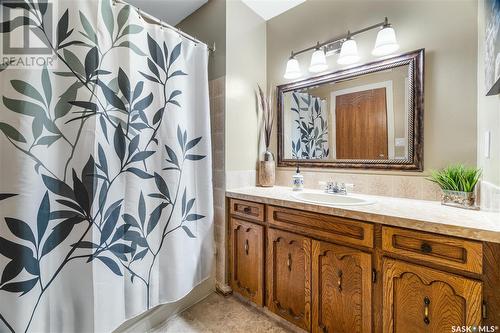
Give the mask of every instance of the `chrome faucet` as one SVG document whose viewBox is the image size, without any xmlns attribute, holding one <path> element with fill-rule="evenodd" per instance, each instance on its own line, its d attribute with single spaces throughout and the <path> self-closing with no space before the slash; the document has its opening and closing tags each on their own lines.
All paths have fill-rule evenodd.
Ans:
<svg viewBox="0 0 500 333">
<path fill-rule="evenodd" d="M 339 183 L 331 181 L 330 181 L 326 183 L 325 193 L 338 194 L 347 195 L 347 188 L 345 183 Z"/>
</svg>

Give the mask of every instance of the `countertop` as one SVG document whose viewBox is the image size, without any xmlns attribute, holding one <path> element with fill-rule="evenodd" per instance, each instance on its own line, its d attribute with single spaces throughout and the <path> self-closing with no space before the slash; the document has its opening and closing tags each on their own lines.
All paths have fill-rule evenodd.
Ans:
<svg viewBox="0 0 500 333">
<path fill-rule="evenodd" d="M 368 205 L 348 206 L 335 206 L 304 202 L 292 196 L 293 192 L 291 188 L 275 186 L 271 188 L 253 187 L 226 190 L 226 197 L 257 202 L 314 212 L 400 227 L 460 237 L 470 239 L 500 243 L 500 213 L 469 210 L 440 205 L 441 202 L 357 194 L 348 194 L 350 195 L 367 199 L 376 202 Z M 307 189 L 303 191 L 320 193 L 321 191 Z"/>
</svg>

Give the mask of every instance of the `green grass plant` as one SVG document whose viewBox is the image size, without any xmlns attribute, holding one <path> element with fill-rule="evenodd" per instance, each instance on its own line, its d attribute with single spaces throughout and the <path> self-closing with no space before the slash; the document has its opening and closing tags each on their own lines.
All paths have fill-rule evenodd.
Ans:
<svg viewBox="0 0 500 333">
<path fill-rule="evenodd" d="M 475 187 L 478 182 L 481 175 L 481 169 L 477 168 L 473 168 L 462 165 L 452 165 L 440 170 L 433 171 L 428 179 L 429 180 L 439 185 L 442 190 L 446 190 L 468 192 L 473 192 Z"/>
</svg>

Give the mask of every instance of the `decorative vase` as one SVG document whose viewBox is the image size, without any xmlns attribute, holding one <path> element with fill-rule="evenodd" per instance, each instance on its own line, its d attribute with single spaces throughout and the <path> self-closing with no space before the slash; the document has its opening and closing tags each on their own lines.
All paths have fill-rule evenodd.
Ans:
<svg viewBox="0 0 500 333">
<path fill-rule="evenodd" d="M 259 184 L 263 187 L 273 187 L 275 184 L 275 162 L 273 154 L 269 151 L 267 149 L 264 155 L 264 160 L 259 162 Z"/>
<path fill-rule="evenodd" d="M 441 199 L 441 203 L 444 205 L 462 208 L 475 210 L 479 209 L 475 204 L 475 197 L 474 192 L 453 191 L 451 190 L 441 190 L 443 191 Z"/>
</svg>

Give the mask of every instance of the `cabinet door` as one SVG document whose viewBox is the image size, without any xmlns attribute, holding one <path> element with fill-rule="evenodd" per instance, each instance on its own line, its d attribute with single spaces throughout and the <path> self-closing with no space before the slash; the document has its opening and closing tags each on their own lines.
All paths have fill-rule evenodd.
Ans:
<svg viewBox="0 0 500 333">
<path fill-rule="evenodd" d="M 338 333 L 351 332 L 371 332 L 372 290 L 372 272 L 371 255 L 355 249 L 318 241 L 313 241 L 312 248 L 312 284 L 313 288 L 312 317 L 312 332 Z"/>
<path fill-rule="evenodd" d="M 481 304 L 482 286 L 481 282 L 440 271 L 390 259 L 384 259 L 384 291 L 383 326 L 386 333 L 393 332 L 404 333 L 409 331 L 431 333 L 451 332 L 451 326 L 476 326 L 481 324 Z"/>
<path fill-rule="evenodd" d="M 231 232 L 230 239 L 230 256 L 231 278 L 231 286 L 233 290 L 257 304 L 263 306 L 263 286 L 264 244 L 264 231 L 262 226 L 252 223 L 232 218 L 230 219 L 230 228 Z"/>
<path fill-rule="evenodd" d="M 268 236 L 267 259 L 267 286 L 268 300 L 267 305 L 270 310 L 305 330 L 309 330 L 310 324 L 310 308 L 311 304 L 310 295 L 310 257 L 311 241 L 309 238 L 286 232 L 274 229 L 268 229 Z"/>
</svg>

